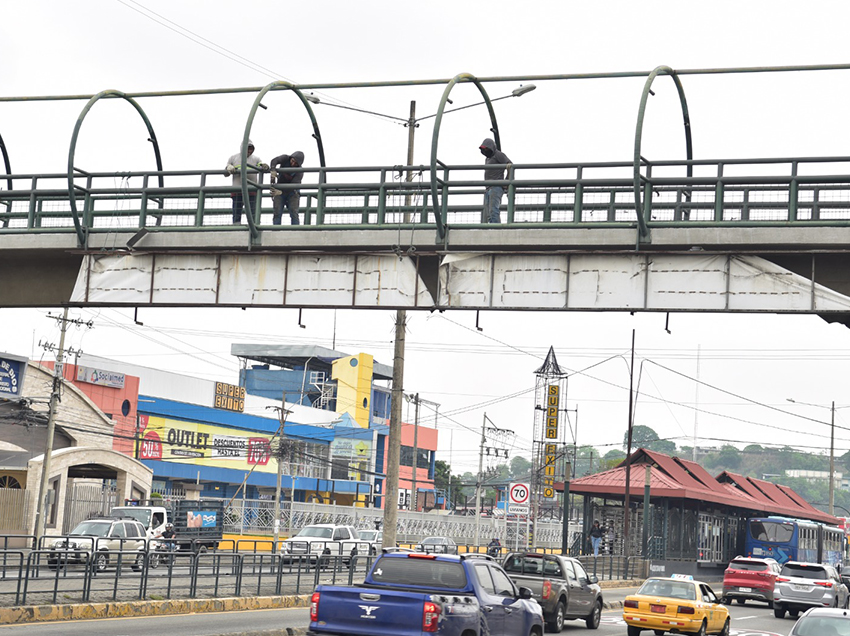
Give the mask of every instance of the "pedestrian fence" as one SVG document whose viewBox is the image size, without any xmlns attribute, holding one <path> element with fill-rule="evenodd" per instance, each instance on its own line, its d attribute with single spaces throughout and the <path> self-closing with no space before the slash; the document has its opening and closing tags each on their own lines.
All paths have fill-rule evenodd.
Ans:
<svg viewBox="0 0 850 636">
<path fill-rule="evenodd" d="M 294 554 L 280 549 L 272 551 L 273 541 L 239 540 L 217 550 L 204 551 L 188 542 L 179 551 L 163 552 L 156 549 L 154 540 L 143 540 L 143 549 L 135 548 L 136 539 L 122 541 L 119 549 L 109 550 L 105 561 L 97 556 L 104 554 L 93 536 L 73 550 L 53 548 L 45 542 L 65 539 L 61 537 L 48 537 L 37 544 L 37 549 L 0 549 L 0 606 L 94 602 L 125 600 L 310 594 L 317 584 L 353 585 L 361 583 L 377 556 L 365 545 L 340 554 L 328 554 L 329 546 L 323 546 L 308 554 Z M 586 570 L 601 580 L 639 578 L 645 576 L 646 566 L 642 559 L 612 556 L 598 557 L 581 557 Z M 32 536 L 0 536 L 0 547 L 24 539 L 34 541 Z M 462 545 L 459 551 L 486 553 L 486 547 Z M 537 553 L 560 553 L 554 548 L 539 548 Z M 511 551 L 503 548 L 496 560 L 500 560 Z"/>
</svg>

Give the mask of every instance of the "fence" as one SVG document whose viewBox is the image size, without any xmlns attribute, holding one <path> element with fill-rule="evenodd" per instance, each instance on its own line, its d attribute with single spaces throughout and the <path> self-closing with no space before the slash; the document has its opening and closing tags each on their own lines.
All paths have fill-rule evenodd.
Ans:
<svg viewBox="0 0 850 636">
<path fill-rule="evenodd" d="M 476 528 L 480 543 L 486 543 L 494 536 L 503 537 L 503 544 L 525 549 L 527 536 L 524 522 L 519 529 L 514 521 L 497 518 L 482 518 L 477 525 L 474 516 L 439 514 L 399 510 L 398 514 L 397 539 L 399 543 L 415 543 L 428 536 L 449 536 L 459 544 L 475 544 Z M 315 524 L 349 525 L 359 530 L 374 530 L 383 520 L 383 509 L 296 502 L 281 502 L 281 534 L 288 536 L 294 535 L 305 526 Z M 225 531 L 237 534 L 272 534 L 274 527 L 274 502 L 270 500 L 233 500 L 225 512 Z M 533 545 L 543 548 L 560 547 L 563 529 L 561 523 L 538 522 L 534 530 Z"/>
</svg>

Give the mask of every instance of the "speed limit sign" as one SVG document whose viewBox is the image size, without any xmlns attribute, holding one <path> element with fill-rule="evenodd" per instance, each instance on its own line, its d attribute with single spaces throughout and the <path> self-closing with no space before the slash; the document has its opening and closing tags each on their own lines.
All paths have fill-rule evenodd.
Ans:
<svg viewBox="0 0 850 636">
<path fill-rule="evenodd" d="M 509 505 L 522 506 L 528 506 L 530 498 L 530 488 L 528 483 L 512 483 L 509 485 L 508 500 Z"/>
</svg>

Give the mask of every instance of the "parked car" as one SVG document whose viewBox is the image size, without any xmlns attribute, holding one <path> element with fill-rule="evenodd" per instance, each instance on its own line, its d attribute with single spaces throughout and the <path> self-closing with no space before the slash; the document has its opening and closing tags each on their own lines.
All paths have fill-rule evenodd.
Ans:
<svg viewBox="0 0 850 636">
<path fill-rule="evenodd" d="M 357 532 L 353 527 L 330 524 L 314 524 L 303 527 L 294 537 L 282 541 L 280 548 L 284 561 L 303 561 L 305 565 L 326 565 L 330 562 L 332 557 L 341 557 L 346 566 L 352 557 L 358 554 L 368 554 L 369 548 L 368 544 L 360 540 Z"/>
<path fill-rule="evenodd" d="M 844 609 L 824 608 L 811 608 L 800 617 L 790 632 L 789 636 L 850 636 L 850 617 Z"/>
<path fill-rule="evenodd" d="M 646 580 L 636 594 L 627 596 L 624 602 L 623 618 L 627 625 L 627 636 L 638 636 L 642 630 L 654 630 L 656 634 L 674 631 L 682 633 L 691 633 L 701 636 L 708 634 L 719 634 L 723 636 L 730 636 L 730 621 L 728 609 L 722 605 L 713 591 L 706 583 L 694 580 L 691 576 L 674 575 L 669 578 L 650 578 Z"/>
<path fill-rule="evenodd" d="M 144 526 L 137 521 L 122 517 L 104 517 L 91 519 L 81 522 L 66 536 L 52 542 L 48 559 L 48 566 L 52 569 L 66 565 L 87 563 L 89 558 L 93 559 L 95 568 L 99 571 L 105 570 L 111 561 L 117 562 L 119 553 L 133 552 L 138 554 L 132 555 L 122 554 L 122 560 L 135 569 L 141 569 L 146 547 L 146 532 Z"/>
<path fill-rule="evenodd" d="M 458 547 L 454 540 L 448 537 L 427 537 L 418 543 L 415 550 L 419 552 L 445 554 L 458 554 Z"/>
<path fill-rule="evenodd" d="M 358 533 L 360 541 L 365 542 L 369 544 L 369 554 L 374 555 L 381 551 L 383 539 L 383 533 L 379 530 L 360 530 Z"/>
<path fill-rule="evenodd" d="M 789 561 L 785 563 L 776 579 L 774 590 L 774 616 L 782 619 L 787 611 L 793 617 L 797 617 L 800 611 L 804 611 L 812 607 L 825 607 L 848 608 L 848 589 L 841 580 L 835 568 L 825 564 Z"/>
<path fill-rule="evenodd" d="M 601 590 L 595 575 L 588 575 L 583 566 L 577 559 L 555 555 L 546 555 L 535 553 L 522 552 L 508 554 L 503 561 L 503 567 L 513 582 L 518 586 L 528 587 L 532 591 L 533 597 L 541 605 L 547 626 L 550 631 L 559 632 L 563 629 L 564 620 L 583 619 L 589 629 L 597 629 L 600 623 L 603 600 Z"/>
<path fill-rule="evenodd" d="M 743 605 L 748 600 L 758 600 L 768 603 L 769 607 L 773 607 L 773 594 L 776 577 L 780 571 L 781 567 L 777 561 L 771 558 L 755 558 L 739 556 L 732 560 L 724 573 L 722 601 L 727 604 L 733 600 Z"/>
<path fill-rule="evenodd" d="M 498 564 L 484 555 L 464 555 L 426 554 L 414 552 L 391 552 L 378 557 L 362 585 L 348 586 L 318 585 L 311 598 L 309 636 L 394 636 L 432 633 L 443 636 L 465 636 L 483 634 L 490 636 L 541 636 L 543 631 L 542 609 L 532 598 L 529 588 L 517 588 Z"/>
</svg>

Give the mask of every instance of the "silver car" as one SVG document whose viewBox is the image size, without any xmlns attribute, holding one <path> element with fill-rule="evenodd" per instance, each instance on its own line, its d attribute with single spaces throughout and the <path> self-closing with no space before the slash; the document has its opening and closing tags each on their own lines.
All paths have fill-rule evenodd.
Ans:
<svg viewBox="0 0 850 636">
<path fill-rule="evenodd" d="M 792 629 L 789 636 L 850 636 L 850 617 L 843 609 L 817 608 L 812 608 L 800 617 Z"/>
<path fill-rule="evenodd" d="M 835 568 L 829 565 L 789 561 L 785 563 L 776 579 L 774 590 L 774 613 L 777 618 L 784 618 L 786 611 L 793 617 L 797 617 L 799 613 L 813 607 L 847 608 L 848 604 L 848 589 L 842 582 Z"/>
</svg>

